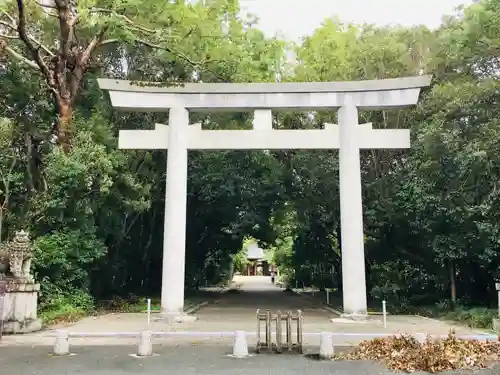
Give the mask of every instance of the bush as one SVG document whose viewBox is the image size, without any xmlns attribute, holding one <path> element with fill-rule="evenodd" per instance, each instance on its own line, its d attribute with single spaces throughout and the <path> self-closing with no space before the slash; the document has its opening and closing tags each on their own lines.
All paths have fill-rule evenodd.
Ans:
<svg viewBox="0 0 500 375">
<path fill-rule="evenodd" d="M 89 293 L 79 290 L 74 290 L 70 292 L 64 292 L 48 280 L 44 280 L 41 284 L 42 299 L 39 307 L 40 311 L 40 316 L 42 319 L 44 324 L 54 324 L 62 321 L 67 322 L 73 322 L 91 313 L 94 309 L 94 300 Z"/>
<path fill-rule="evenodd" d="M 34 267 L 36 280 L 40 280 L 41 289 L 39 309 L 42 317 L 45 317 L 47 323 L 59 320 L 72 320 L 90 313 L 94 308 L 94 300 L 89 291 L 89 272 L 91 265 L 105 253 L 105 247 L 96 237 L 92 231 L 74 230 L 61 230 L 38 237 L 34 243 Z"/>
<path fill-rule="evenodd" d="M 498 316 L 498 311 L 493 309 L 483 308 L 473 308 L 469 309 L 459 308 L 454 309 L 456 310 L 446 313 L 444 316 L 445 319 L 453 320 L 459 322 L 468 326 L 472 328 L 492 328 L 492 320 Z"/>
</svg>

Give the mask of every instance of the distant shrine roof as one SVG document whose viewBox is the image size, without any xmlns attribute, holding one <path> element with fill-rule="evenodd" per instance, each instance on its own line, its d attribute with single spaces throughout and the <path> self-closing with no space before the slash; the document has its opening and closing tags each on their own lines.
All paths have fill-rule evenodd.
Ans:
<svg viewBox="0 0 500 375">
<path fill-rule="evenodd" d="M 264 257 L 264 252 L 262 248 L 261 248 L 256 244 L 250 244 L 247 248 L 247 258 L 252 260 L 263 259 Z"/>
</svg>

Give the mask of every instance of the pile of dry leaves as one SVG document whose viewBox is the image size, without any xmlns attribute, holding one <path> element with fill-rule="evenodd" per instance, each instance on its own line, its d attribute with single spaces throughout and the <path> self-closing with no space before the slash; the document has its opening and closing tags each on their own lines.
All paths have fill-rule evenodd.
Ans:
<svg viewBox="0 0 500 375">
<path fill-rule="evenodd" d="M 428 339 L 422 344 L 410 336 L 397 336 L 381 339 L 377 339 L 363 342 L 351 352 L 337 356 L 335 360 L 372 360 L 382 362 L 392 370 L 408 372 L 423 371 L 432 373 L 463 368 L 484 368 L 500 360 L 500 341 L 459 340 L 451 333 L 445 340 L 434 340 Z"/>
</svg>

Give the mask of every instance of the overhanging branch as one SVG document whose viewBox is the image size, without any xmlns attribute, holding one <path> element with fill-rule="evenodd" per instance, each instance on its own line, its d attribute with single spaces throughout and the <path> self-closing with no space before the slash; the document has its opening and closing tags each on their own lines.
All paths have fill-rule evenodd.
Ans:
<svg viewBox="0 0 500 375">
<path fill-rule="evenodd" d="M 79 18 L 69 1 L 65 0 L 55 0 L 55 9 L 57 10 L 57 14 L 59 22 L 59 30 L 60 34 L 59 47 L 59 52 L 62 57 L 66 60 L 70 59 L 71 51 L 71 45 L 74 36 L 74 32 L 73 28 Z M 61 74 L 65 67 L 61 64 L 59 68 L 59 74 Z"/>
<path fill-rule="evenodd" d="M 17 40 L 19 39 L 18 36 L 9 35 L 1 34 L 0 35 L 0 39 L 6 39 Z"/>
<path fill-rule="evenodd" d="M 150 48 L 159 50 L 163 50 L 176 56 L 187 62 L 191 65 L 198 67 L 210 62 L 214 62 L 211 60 L 201 61 L 197 61 L 193 60 L 188 56 L 179 51 L 176 51 L 170 47 L 157 44 L 141 39 L 135 39 L 132 43 L 140 44 Z M 118 43 L 122 42 L 127 43 L 115 38 L 111 39 L 104 40 L 97 45 L 102 46 L 110 44 Z"/>
<path fill-rule="evenodd" d="M 19 36 L 30 52 L 33 59 L 46 79 L 48 84 L 52 87 L 50 84 L 51 80 L 51 73 L 48 67 L 43 60 L 40 53 L 40 49 L 35 47 L 33 43 L 27 33 L 27 26 L 25 10 L 24 4 L 23 0 L 17 0 L 18 14 L 19 19 L 17 29 Z"/>
<path fill-rule="evenodd" d="M 101 13 L 106 14 L 113 15 L 120 18 L 125 21 L 125 23 L 129 25 L 127 28 L 132 30 L 141 32 L 146 35 L 151 35 L 156 34 L 156 30 L 152 29 L 139 25 L 132 20 L 126 16 L 118 13 L 112 10 L 100 8 L 93 8 L 88 11 L 91 13 Z M 193 60 L 186 55 L 179 51 L 176 51 L 169 47 L 147 41 L 143 39 L 136 39 L 134 42 L 150 47 L 150 48 L 163 50 L 181 58 L 190 64 L 196 66 L 200 66 L 212 61 L 207 60 L 203 61 L 197 62 Z M 98 46 L 119 42 L 119 39 L 111 39 L 100 42 Z M 194 31 L 191 28 L 188 33 L 180 38 L 181 40 L 186 38 Z"/>
<path fill-rule="evenodd" d="M 38 71 L 40 71 L 40 67 L 34 61 L 30 60 L 13 49 L 7 45 L 5 41 L 0 40 L 0 52 L 3 51 L 7 52 L 10 55 L 14 58 L 19 61 Z M 2 35 L 0 38 L 4 37 Z"/>
<path fill-rule="evenodd" d="M 12 24 L 15 24 L 15 19 L 6 12 L 2 12 L 2 14 L 3 14 L 10 20 Z"/>
<path fill-rule="evenodd" d="M 16 26 L 15 21 L 13 18 L 9 16 L 12 20 L 14 20 L 13 23 L 10 23 L 0 20 L 0 24 L 13 31 L 17 33 L 14 35 L 0 34 L 0 38 L 9 39 L 20 39 L 20 37 L 17 32 L 17 24 Z M 39 41 L 30 35 L 28 35 L 28 37 L 32 43 L 33 43 L 39 48 L 46 52 L 46 53 L 52 57 L 54 56 L 54 53 L 49 48 L 44 45 Z M 7 16 L 7 13 L 3 13 L 6 14 Z"/>
<path fill-rule="evenodd" d="M 77 63 L 73 72 L 73 76 L 70 82 L 70 93 L 72 103 L 76 99 L 77 93 L 86 68 L 87 68 L 93 52 L 99 45 L 103 40 L 108 27 L 106 26 L 98 33 L 94 36 L 87 46 L 80 55 Z"/>
<path fill-rule="evenodd" d="M 206 63 L 212 62 L 211 60 L 203 61 L 198 62 L 193 60 L 186 55 L 167 46 L 152 43 L 145 40 L 139 39 L 135 39 L 133 43 L 142 45 L 153 49 L 162 50 L 172 54 L 173 55 L 180 58 L 185 61 L 190 65 L 203 71 L 211 74 L 218 79 L 223 80 L 220 76 L 212 70 L 206 67 Z M 113 37 L 112 39 L 103 40 L 102 42 L 98 43 L 97 47 L 108 45 L 110 44 L 121 43 L 122 41 Z"/>
<path fill-rule="evenodd" d="M 91 13 L 101 13 L 115 16 L 122 19 L 123 20 L 128 24 L 135 28 L 137 31 L 141 31 L 147 33 L 147 34 L 151 34 L 155 33 L 155 29 L 150 29 L 136 24 L 136 23 L 126 16 L 115 12 L 115 11 L 109 9 L 99 8 L 92 8 L 88 10 Z"/>
</svg>

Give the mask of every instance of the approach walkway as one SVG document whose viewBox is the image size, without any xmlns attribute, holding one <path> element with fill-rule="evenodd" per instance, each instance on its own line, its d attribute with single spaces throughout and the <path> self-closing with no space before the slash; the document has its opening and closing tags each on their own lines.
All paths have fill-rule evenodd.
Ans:
<svg viewBox="0 0 500 375">
<path fill-rule="evenodd" d="M 279 310 L 283 312 L 290 310 L 301 310 L 304 315 L 304 331 L 309 328 L 315 331 L 331 328 L 331 319 L 337 316 L 334 313 L 327 311 L 317 304 L 291 291 L 287 291 L 272 284 L 269 277 L 259 276 L 235 276 L 234 281 L 236 288 L 219 296 L 217 303 L 205 306 L 196 313 L 198 319 L 195 323 L 198 329 L 207 330 L 222 330 L 215 327 L 225 327 L 226 331 L 237 330 L 256 331 L 256 309 L 264 310 L 269 309 L 274 311 Z"/>
<path fill-rule="evenodd" d="M 156 338 L 155 342 L 167 345 L 222 344 L 230 347 L 232 341 L 231 337 L 218 337 L 206 333 L 244 331 L 255 334 L 257 328 L 256 309 L 277 311 L 301 310 L 303 314 L 303 333 L 335 332 L 338 336 L 334 337 L 334 345 L 352 345 L 369 338 L 364 334 L 396 334 L 401 333 L 414 334 L 420 332 L 436 335 L 448 334 L 451 328 L 459 335 L 471 335 L 479 332 L 466 327 L 416 316 L 397 316 L 389 315 L 387 329 L 382 325 L 382 316 L 374 316 L 366 323 L 356 323 L 342 320 L 334 313 L 326 310 L 315 301 L 273 285 L 268 277 L 250 276 L 236 276 L 234 282 L 235 288 L 226 293 L 214 292 L 205 292 L 204 296 L 208 303 L 195 313 L 197 320 L 169 325 L 159 314 L 152 314 L 151 324 L 147 326 L 147 313 L 118 313 L 86 318 L 64 327 L 54 327 L 38 333 L 14 336 L 5 336 L 0 346 L 21 345 L 53 345 L 54 338 L 46 335 L 54 334 L 55 328 L 63 328 L 71 332 L 88 333 L 111 333 L 106 337 L 72 338 L 73 345 L 136 345 L 136 338 L 122 337 L 118 333 L 146 330 L 157 332 L 178 332 L 180 336 L 161 338 Z M 304 335 L 304 345 L 319 346 L 319 336 L 310 336 Z M 249 344 L 254 345 L 257 337 L 249 335 Z"/>
</svg>

